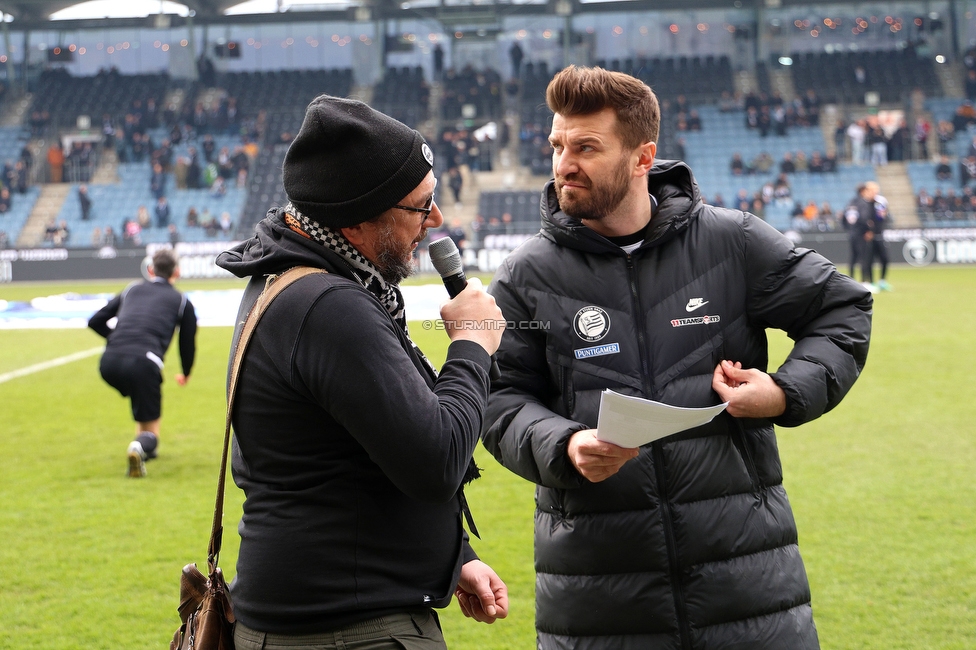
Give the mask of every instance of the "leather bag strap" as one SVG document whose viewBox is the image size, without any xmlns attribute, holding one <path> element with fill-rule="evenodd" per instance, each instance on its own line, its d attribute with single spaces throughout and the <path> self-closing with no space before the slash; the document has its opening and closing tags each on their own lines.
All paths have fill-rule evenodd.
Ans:
<svg viewBox="0 0 976 650">
<path fill-rule="evenodd" d="M 225 482 L 233 406 L 242 361 L 254 330 L 257 324 L 272 301 L 288 286 L 299 279 L 308 275 L 328 272 L 322 269 L 310 267 L 295 267 L 279 275 L 268 275 L 265 287 L 246 317 L 234 354 L 233 363 L 230 370 L 222 456 L 219 473 L 213 520 L 208 551 L 208 567 L 210 575 L 216 572 L 222 540 L 222 522 Z"/>
</svg>

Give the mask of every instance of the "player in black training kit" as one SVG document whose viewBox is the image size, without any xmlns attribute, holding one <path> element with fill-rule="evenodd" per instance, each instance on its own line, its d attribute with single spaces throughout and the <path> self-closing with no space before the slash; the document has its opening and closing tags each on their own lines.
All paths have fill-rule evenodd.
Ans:
<svg viewBox="0 0 976 650">
<path fill-rule="evenodd" d="M 163 358 L 176 328 L 180 329 L 179 348 L 183 372 L 174 376 L 178 385 L 185 385 L 193 365 L 195 353 L 196 316 L 192 303 L 172 285 L 179 277 L 178 262 L 174 251 L 165 248 L 153 256 L 149 280 L 132 284 L 93 315 L 88 324 L 97 333 L 107 338 L 107 344 L 100 363 L 100 373 L 104 380 L 126 397 L 130 397 L 133 416 L 137 424 L 136 437 L 128 447 L 129 477 L 146 476 L 145 461 L 156 457 L 160 425 Z M 118 318 L 114 330 L 107 325 L 112 316 Z"/>
</svg>

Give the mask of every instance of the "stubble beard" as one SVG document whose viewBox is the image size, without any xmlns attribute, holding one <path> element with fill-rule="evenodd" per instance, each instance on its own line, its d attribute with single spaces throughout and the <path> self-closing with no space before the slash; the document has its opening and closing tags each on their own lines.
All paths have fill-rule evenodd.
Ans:
<svg viewBox="0 0 976 650">
<path fill-rule="evenodd" d="M 616 209 L 627 195 L 630 181 L 628 160 L 624 159 L 613 171 L 604 184 L 596 186 L 584 173 L 573 174 L 556 180 L 556 190 L 558 202 L 563 212 L 574 219 L 599 221 L 603 219 Z M 573 182 L 583 184 L 587 189 L 590 196 L 574 198 L 563 189 L 564 182 Z"/>
</svg>

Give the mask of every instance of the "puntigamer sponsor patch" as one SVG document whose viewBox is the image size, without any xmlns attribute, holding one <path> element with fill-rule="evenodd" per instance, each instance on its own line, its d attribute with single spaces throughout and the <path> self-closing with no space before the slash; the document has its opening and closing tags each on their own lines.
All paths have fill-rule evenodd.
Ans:
<svg viewBox="0 0 976 650">
<path fill-rule="evenodd" d="M 694 325 L 705 325 L 713 323 L 717 323 L 721 320 L 719 315 L 704 315 L 704 316 L 689 318 L 684 318 L 671 320 L 672 327 L 680 327 Z"/>
<path fill-rule="evenodd" d="M 574 350 L 575 358 L 580 359 L 619 353 L 620 351 L 618 343 L 613 343 L 602 345 L 579 349 Z"/>
</svg>

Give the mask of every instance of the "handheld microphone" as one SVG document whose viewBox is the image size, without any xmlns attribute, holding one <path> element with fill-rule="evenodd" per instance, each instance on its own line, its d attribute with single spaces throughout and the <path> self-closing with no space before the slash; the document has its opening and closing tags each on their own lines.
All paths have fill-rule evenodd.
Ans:
<svg viewBox="0 0 976 650">
<path fill-rule="evenodd" d="M 429 243 L 428 251 L 432 265 L 439 274 L 449 295 L 452 299 L 464 290 L 467 284 L 459 250 L 453 240 L 449 237 L 444 237 Z M 491 360 L 490 378 L 494 381 L 500 379 L 500 372 L 493 354 Z"/>
<path fill-rule="evenodd" d="M 468 285 L 463 268 L 460 253 L 454 241 L 449 237 L 444 237 L 429 243 L 428 250 L 431 262 L 443 281 L 449 295 L 453 299 Z"/>
</svg>

